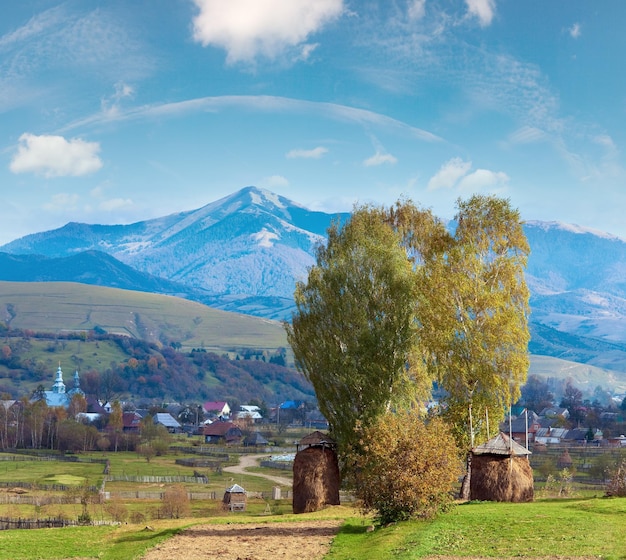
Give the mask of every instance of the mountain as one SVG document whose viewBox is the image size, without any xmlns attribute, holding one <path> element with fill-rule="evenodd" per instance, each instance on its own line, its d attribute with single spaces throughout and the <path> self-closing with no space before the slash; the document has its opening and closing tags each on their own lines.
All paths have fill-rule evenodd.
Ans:
<svg viewBox="0 0 626 560">
<path fill-rule="evenodd" d="M 291 306 L 295 279 L 305 279 L 308 267 L 314 264 L 314 248 L 324 240 L 326 229 L 335 217 L 345 220 L 349 214 L 334 215 L 311 211 L 285 198 L 255 187 L 248 187 L 199 209 L 127 225 L 94 225 L 71 223 L 57 230 L 29 235 L 0 247 L 1 251 L 12 254 L 37 254 L 52 258 L 68 257 L 86 251 L 101 251 L 142 272 L 203 291 L 192 297 L 212 306 L 228 310 L 236 310 L 272 318 L 287 316 Z"/>
<path fill-rule="evenodd" d="M 1 281 L 23 281 L 27 278 L 29 282 L 78 282 L 84 284 L 171 295 L 193 299 L 201 298 L 200 293 L 194 298 L 189 295 L 197 292 L 184 285 L 144 273 L 124 264 L 108 254 L 100 251 L 90 250 L 66 257 L 50 258 L 39 255 L 14 255 L 7 253 L 0 253 Z"/>
<path fill-rule="evenodd" d="M 32 271 L 19 278 L 19 267 L 13 263 L 14 280 L 67 279 L 84 282 L 97 277 L 97 283 L 120 286 L 123 281 L 129 289 L 178 294 L 220 309 L 276 319 L 288 318 L 293 308 L 294 281 L 305 278 L 308 267 L 314 264 L 315 247 L 325 239 L 325 232 L 333 219 L 348 220 L 349 214 L 333 215 L 309 210 L 294 202 L 265 190 L 248 187 L 199 209 L 127 225 L 94 225 L 71 223 L 59 229 L 26 236 L 3 246 L 0 250 L 23 260 L 31 259 Z M 526 275 L 531 292 L 531 352 L 614 370 L 626 372 L 626 241 L 608 234 L 562 223 L 529 221 L 524 226 L 531 249 Z M 0 259 L 0 280 L 8 278 L 10 266 Z M 85 251 L 94 260 L 81 263 Z"/>
</svg>

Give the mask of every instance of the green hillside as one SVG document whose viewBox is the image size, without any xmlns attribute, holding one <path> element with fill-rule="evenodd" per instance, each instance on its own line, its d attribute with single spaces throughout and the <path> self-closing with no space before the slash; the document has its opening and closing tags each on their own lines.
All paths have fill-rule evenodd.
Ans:
<svg viewBox="0 0 626 560">
<path fill-rule="evenodd" d="M 576 386 L 585 393 L 592 393 L 596 387 L 600 386 L 617 394 L 626 393 L 626 373 L 597 367 L 547 356 L 537 355 L 531 355 L 529 375 L 534 374 L 546 378 L 550 377 L 562 380 L 571 378 Z"/>
<path fill-rule="evenodd" d="M 284 329 L 279 322 L 217 310 L 198 303 L 175 297 L 74 283 L 56 282 L 0 282 L 0 320 L 13 329 L 25 329 L 41 332 L 52 332 L 102 330 L 112 334 L 121 334 L 153 342 L 169 343 L 173 342 L 180 343 L 184 349 L 200 347 L 208 350 L 223 351 L 241 348 L 249 348 L 273 350 L 287 345 Z"/>
</svg>

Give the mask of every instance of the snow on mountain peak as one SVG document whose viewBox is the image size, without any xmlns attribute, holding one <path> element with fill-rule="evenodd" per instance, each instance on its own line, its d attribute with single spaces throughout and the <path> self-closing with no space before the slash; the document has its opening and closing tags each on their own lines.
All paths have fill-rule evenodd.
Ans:
<svg viewBox="0 0 626 560">
<path fill-rule="evenodd" d="M 548 231 L 554 229 L 565 231 L 576 234 L 588 234 L 605 239 L 626 242 L 624 239 L 612 234 L 599 230 L 582 226 L 556 221 L 547 221 L 529 220 L 525 222 L 528 226 L 533 226 Z"/>
</svg>

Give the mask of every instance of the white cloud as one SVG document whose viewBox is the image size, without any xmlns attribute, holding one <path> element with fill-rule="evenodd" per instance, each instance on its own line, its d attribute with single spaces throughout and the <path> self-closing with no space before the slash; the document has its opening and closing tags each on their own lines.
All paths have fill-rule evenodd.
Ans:
<svg viewBox="0 0 626 560">
<path fill-rule="evenodd" d="M 495 10 L 495 0 L 465 0 L 470 14 L 477 17 L 481 26 L 485 27 L 490 25 L 494 16 Z"/>
<path fill-rule="evenodd" d="M 459 158 L 453 158 L 442 165 L 438 172 L 430 179 L 427 186 L 428 190 L 434 190 L 442 188 L 451 188 L 455 186 L 459 180 L 463 177 L 471 170 L 472 162 L 466 162 Z"/>
<path fill-rule="evenodd" d="M 524 126 L 513 132 L 509 137 L 509 141 L 513 144 L 524 144 L 540 142 L 546 140 L 547 136 L 545 132 L 535 127 L 528 126 Z"/>
<path fill-rule="evenodd" d="M 301 56 L 309 56 L 311 46 L 304 44 L 310 34 L 317 32 L 328 23 L 338 18 L 343 12 L 343 0 L 193 0 L 200 12 L 193 20 L 193 38 L 204 46 L 210 45 L 224 48 L 227 52 L 228 63 L 242 62 L 251 62 L 260 55 L 272 59 L 284 52 L 295 47 L 300 47 Z"/>
<path fill-rule="evenodd" d="M 503 172 L 496 172 L 485 169 L 477 169 L 477 170 L 463 177 L 459 183 L 459 189 L 475 192 L 487 189 L 501 188 L 506 186 L 509 182 L 509 178 L 507 174 Z"/>
<path fill-rule="evenodd" d="M 396 164 L 398 160 L 396 157 L 390 154 L 377 151 L 374 155 L 366 159 L 363 163 L 366 167 L 377 166 L 385 164 Z"/>
<path fill-rule="evenodd" d="M 300 158 L 311 159 L 318 159 L 327 153 L 328 153 L 328 149 L 322 146 L 317 147 L 309 150 L 301 149 L 294 149 L 290 151 L 285 156 L 290 159 Z"/>
<path fill-rule="evenodd" d="M 579 23 L 574 23 L 568 30 L 569 33 L 572 38 L 576 39 L 580 37 L 581 35 L 581 27 Z"/>
<path fill-rule="evenodd" d="M 420 20 L 424 17 L 425 13 L 425 4 L 426 0 L 413 0 L 409 5 L 408 9 L 408 13 L 409 19 L 415 21 Z"/>
<path fill-rule="evenodd" d="M 102 167 L 102 162 L 97 154 L 101 150 L 98 142 L 88 142 L 78 138 L 74 138 L 68 141 L 62 136 L 45 135 L 37 136 L 29 133 L 25 133 L 20 136 L 18 149 L 10 164 L 10 169 L 14 174 L 28 172 L 42 175 L 46 177 L 79 176 L 95 172 Z"/>
</svg>

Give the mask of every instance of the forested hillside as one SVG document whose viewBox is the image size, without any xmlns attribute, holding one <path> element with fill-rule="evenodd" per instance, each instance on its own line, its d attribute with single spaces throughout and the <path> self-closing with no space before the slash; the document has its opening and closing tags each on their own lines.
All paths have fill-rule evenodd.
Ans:
<svg viewBox="0 0 626 560">
<path fill-rule="evenodd" d="M 68 377 L 75 370 L 79 370 L 82 390 L 102 400 L 142 398 L 162 401 L 219 400 L 246 402 L 253 398 L 274 404 L 289 399 L 313 400 L 313 390 L 304 378 L 293 369 L 285 367 L 285 349 L 274 352 L 242 349 L 238 352 L 219 354 L 199 348 L 180 352 L 177 344 L 165 346 L 128 337 L 90 332 L 60 335 L 8 329 L 0 326 L 1 343 L 0 348 L 0 391 L 14 397 L 29 396 L 40 386 L 50 390 L 55 369 L 61 364 Z"/>
</svg>

